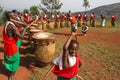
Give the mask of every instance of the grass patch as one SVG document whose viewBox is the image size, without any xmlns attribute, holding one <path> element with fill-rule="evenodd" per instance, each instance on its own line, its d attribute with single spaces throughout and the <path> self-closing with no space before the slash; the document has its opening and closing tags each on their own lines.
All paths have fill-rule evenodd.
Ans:
<svg viewBox="0 0 120 80">
<path fill-rule="evenodd" d="M 113 48 L 113 46 L 107 46 L 101 43 L 95 42 L 89 42 L 80 46 L 80 53 L 82 53 L 82 54 L 81 58 L 83 62 L 83 65 L 82 65 L 80 73 L 82 74 L 85 79 L 86 80 L 94 80 L 92 79 L 99 80 L 106 80 L 111 79 L 109 80 L 114 80 L 114 79 L 118 80 L 120 79 L 116 76 L 119 75 L 120 75 L 120 71 L 119 73 L 120 67 L 120 49 L 116 48 L 118 49 L 115 48 L 120 46 L 115 46 L 115 44 Z M 91 75 L 94 74 L 94 76 Z M 112 76 L 112 77 L 109 76 L 113 75 Z"/>
<path fill-rule="evenodd" d="M 120 32 L 120 28 L 114 28 L 116 27 L 112 28 L 105 28 L 100 31 L 102 31 L 107 33 Z"/>
</svg>

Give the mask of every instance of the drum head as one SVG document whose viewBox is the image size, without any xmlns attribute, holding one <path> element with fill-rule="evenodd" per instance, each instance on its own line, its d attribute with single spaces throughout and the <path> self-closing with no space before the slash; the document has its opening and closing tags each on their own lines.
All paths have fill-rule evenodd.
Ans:
<svg viewBox="0 0 120 80">
<path fill-rule="evenodd" d="M 32 26 L 28 27 L 31 29 L 36 29 L 36 27 Z"/>
<path fill-rule="evenodd" d="M 55 38 L 54 34 L 46 32 L 40 32 L 33 34 L 32 38 L 42 40 L 48 39 L 46 40 L 53 39 Z"/>
<path fill-rule="evenodd" d="M 42 30 L 36 29 L 30 29 L 30 32 L 35 32 L 33 33 L 38 32 L 42 32 Z"/>
</svg>

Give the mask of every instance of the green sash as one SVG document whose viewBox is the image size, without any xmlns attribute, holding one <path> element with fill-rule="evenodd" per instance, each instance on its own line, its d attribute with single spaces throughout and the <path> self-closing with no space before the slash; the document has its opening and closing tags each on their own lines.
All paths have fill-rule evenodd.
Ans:
<svg viewBox="0 0 120 80">
<path fill-rule="evenodd" d="M 19 50 L 17 53 L 13 55 L 8 57 L 9 56 L 4 55 L 4 64 L 7 70 L 11 71 L 12 72 L 16 72 L 18 69 L 20 61 L 20 55 Z M 21 38 L 20 41 L 19 39 L 16 43 L 18 48 L 19 49 L 22 42 Z"/>
<path fill-rule="evenodd" d="M 58 75 L 57 80 L 77 80 L 75 78 L 71 78 L 71 79 L 60 77 Z"/>
</svg>

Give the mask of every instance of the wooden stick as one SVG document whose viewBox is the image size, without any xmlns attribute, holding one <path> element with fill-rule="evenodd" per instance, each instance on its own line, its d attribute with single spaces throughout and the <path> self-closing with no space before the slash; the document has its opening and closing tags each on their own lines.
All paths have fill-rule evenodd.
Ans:
<svg viewBox="0 0 120 80">
<path fill-rule="evenodd" d="M 26 24 L 20 21 L 18 21 L 14 19 L 10 19 L 11 21 L 21 24 L 26 25 Z"/>
<path fill-rule="evenodd" d="M 82 80 L 84 80 L 80 75 L 76 75 L 76 77 Z"/>
<path fill-rule="evenodd" d="M 50 73 L 54 67 L 54 66 L 53 64 L 47 73 L 46 73 L 44 77 L 46 78 Z"/>
</svg>

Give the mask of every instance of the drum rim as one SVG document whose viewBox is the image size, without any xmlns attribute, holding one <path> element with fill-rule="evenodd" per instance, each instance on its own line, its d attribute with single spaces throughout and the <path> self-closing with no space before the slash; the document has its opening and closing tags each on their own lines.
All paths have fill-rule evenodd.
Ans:
<svg viewBox="0 0 120 80">
<path fill-rule="evenodd" d="M 34 29 L 30 29 L 30 32 L 42 32 L 44 30 Z M 37 31 L 34 31 L 35 30 Z"/>
<path fill-rule="evenodd" d="M 33 34 L 32 38 L 38 40 L 48 40 L 55 39 L 55 35 L 51 33 L 45 32 L 39 32 L 34 34 Z M 37 38 L 36 35 L 40 33 L 50 34 L 49 35 L 49 36 L 45 38 Z"/>
</svg>

